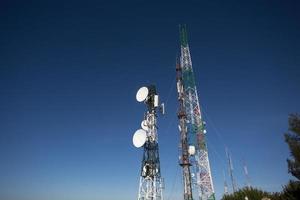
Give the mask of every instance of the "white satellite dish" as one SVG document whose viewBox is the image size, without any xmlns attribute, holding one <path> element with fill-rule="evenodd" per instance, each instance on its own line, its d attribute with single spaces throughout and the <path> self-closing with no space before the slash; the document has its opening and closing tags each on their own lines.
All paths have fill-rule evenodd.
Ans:
<svg viewBox="0 0 300 200">
<path fill-rule="evenodd" d="M 148 130 L 147 121 L 148 120 L 143 120 L 141 123 L 141 128 L 146 131 Z"/>
<path fill-rule="evenodd" d="M 137 92 L 136 96 L 136 100 L 139 102 L 142 102 L 147 98 L 149 91 L 147 87 L 141 87 Z"/>
<path fill-rule="evenodd" d="M 180 125 L 178 125 L 178 128 L 181 133 L 181 129 L 182 130 Z"/>
<path fill-rule="evenodd" d="M 146 133 L 143 129 L 140 129 L 136 131 L 133 136 L 133 145 L 138 148 L 144 145 L 146 141 L 147 136 Z"/>
<path fill-rule="evenodd" d="M 188 153 L 191 155 L 195 155 L 195 150 L 196 152 L 195 147 L 196 146 L 190 145 L 188 149 Z"/>
</svg>

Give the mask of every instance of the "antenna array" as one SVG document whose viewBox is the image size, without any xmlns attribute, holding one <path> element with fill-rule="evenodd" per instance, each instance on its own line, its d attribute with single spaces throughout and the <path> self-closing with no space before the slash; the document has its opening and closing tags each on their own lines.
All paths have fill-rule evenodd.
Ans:
<svg viewBox="0 0 300 200">
<path fill-rule="evenodd" d="M 157 109 L 164 111 L 163 104 L 159 106 L 159 97 L 156 92 L 156 89 L 154 85 L 149 86 L 140 88 L 136 94 L 136 98 L 138 102 L 144 102 L 147 106 L 147 110 L 144 118 L 141 124 L 141 129 L 136 131 L 133 137 L 133 143 L 136 148 L 143 147 L 143 157 L 141 167 L 139 187 L 138 200 L 163 200 L 163 190 L 164 186 L 162 177 L 161 176 L 158 144 L 157 125 Z"/>
</svg>

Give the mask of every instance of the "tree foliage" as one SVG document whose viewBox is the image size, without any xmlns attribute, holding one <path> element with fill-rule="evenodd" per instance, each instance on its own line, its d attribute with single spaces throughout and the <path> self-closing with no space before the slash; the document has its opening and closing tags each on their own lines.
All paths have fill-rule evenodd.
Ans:
<svg viewBox="0 0 300 200">
<path fill-rule="evenodd" d="M 263 191 L 262 190 L 250 187 L 251 188 L 246 187 L 241 189 L 240 189 L 234 193 L 226 195 L 223 196 L 222 200 L 245 200 L 245 196 L 246 197 L 250 200 L 261 200 L 264 198 L 269 198 L 273 200 L 272 198 L 272 194 L 267 192 Z"/>
<path fill-rule="evenodd" d="M 266 199 L 275 200 L 298 200 L 300 196 L 300 181 L 291 181 L 286 185 L 284 186 L 282 191 L 273 193 L 267 192 L 259 189 L 253 188 L 248 188 L 248 187 L 240 189 L 237 192 L 223 196 L 221 200 L 243 200 L 247 199 L 244 197 L 246 197 L 250 200 L 268 200 Z"/>
<path fill-rule="evenodd" d="M 289 118 L 289 132 L 287 133 L 285 133 L 285 140 L 289 146 L 291 154 L 292 159 L 287 159 L 288 164 L 288 168 L 289 172 L 290 173 L 299 180 L 300 180 L 300 116 L 297 114 L 291 114 Z"/>
<path fill-rule="evenodd" d="M 281 199 L 279 200 L 298 200 L 300 196 L 300 181 L 290 181 L 287 185 L 283 187 L 283 190 L 281 194 Z"/>
</svg>

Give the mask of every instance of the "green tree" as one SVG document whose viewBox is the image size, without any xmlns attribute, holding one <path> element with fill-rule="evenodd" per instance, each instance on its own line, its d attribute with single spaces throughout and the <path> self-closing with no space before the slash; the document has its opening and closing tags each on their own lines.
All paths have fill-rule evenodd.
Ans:
<svg viewBox="0 0 300 200">
<path fill-rule="evenodd" d="M 296 200 L 299 198 L 300 194 L 300 141 L 300 118 L 299 114 L 291 114 L 289 117 L 289 127 L 288 132 L 284 134 L 285 138 L 285 140 L 287 143 L 289 147 L 291 155 L 291 159 L 287 159 L 288 166 L 288 170 L 294 177 L 298 179 L 298 181 L 290 181 L 287 185 L 283 187 L 283 190 L 280 195 L 282 199 L 287 200 Z"/>
<path fill-rule="evenodd" d="M 285 140 L 287 143 L 290 149 L 292 159 L 287 159 L 288 164 L 288 168 L 289 172 L 290 173 L 299 180 L 300 180 L 300 116 L 297 114 L 291 114 L 289 117 L 289 130 L 286 134 L 285 132 Z"/>
<path fill-rule="evenodd" d="M 237 191 L 231 194 L 225 195 L 222 198 L 222 200 L 246 200 L 244 199 L 253 200 L 260 200 L 263 198 L 269 198 L 273 200 L 272 198 L 272 194 L 268 192 L 266 192 L 262 190 L 254 188 L 250 187 L 252 188 L 245 187 L 245 188 L 240 189 Z"/>
<path fill-rule="evenodd" d="M 298 200 L 300 196 L 300 182 L 298 181 L 290 181 L 287 185 L 283 187 L 283 190 L 281 194 L 281 199 L 279 200 Z"/>
</svg>

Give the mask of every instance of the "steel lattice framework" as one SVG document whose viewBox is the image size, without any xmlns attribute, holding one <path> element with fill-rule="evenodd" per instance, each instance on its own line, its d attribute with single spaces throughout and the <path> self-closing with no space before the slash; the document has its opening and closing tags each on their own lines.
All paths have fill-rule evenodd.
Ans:
<svg viewBox="0 0 300 200">
<path fill-rule="evenodd" d="M 187 36 L 186 26 L 180 26 L 180 36 L 181 48 L 180 65 L 182 73 L 182 82 L 184 94 L 184 106 L 186 115 L 186 119 L 187 135 L 189 145 L 194 146 L 196 151 L 194 155 L 190 155 L 191 171 L 192 180 L 193 184 L 193 188 L 197 188 L 199 199 L 204 200 L 215 200 L 214 190 L 213 185 L 212 178 L 209 161 L 207 148 L 205 138 L 205 132 L 206 132 L 204 128 L 205 124 L 202 118 L 199 103 L 194 75 L 189 47 L 188 43 Z"/>
<path fill-rule="evenodd" d="M 138 200 L 163 200 L 163 192 L 164 186 L 163 179 L 161 176 L 160 164 L 159 155 L 158 141 L 157 126 L 157 113 L 158 107 L 154 105 L 154 100 L 157 95 L 155 86 L 151 85 L 152 86 L 148 86 L 150 93 L 145 102 L 147 105 L 148 109 L 145 115 L 144 121 L 147 128 L 147 139 L 143 147 L 144 147 L 143 158 L 141 168 L 138 197 Z"/>
<path fill-rule="evenodd" d="M 191 173 L 190 167 L 191 165 L 190 161 L 189 148 L 189 144 L 187 134 L 186 117 L 186 113 L 184 103 L 185 95 L 183 87 L 182 70 L 178 61 L 177 60 L 176 67 L 176 78 L 177 82 L 178 100 L 179 104 L 178 117 L 179 121 L 180 141 L 180 145 L 179 145 L 181 153 L 180 158 L 180 166 L 182 167 L 183 173 L 183 180 L 184 196 L 184 200 L 193 200 L 192 188 Z"/>
</svg>

